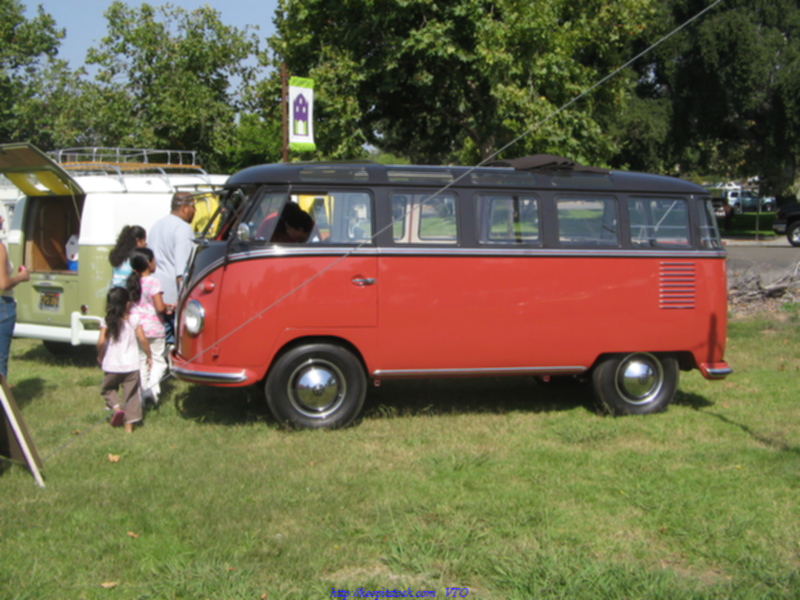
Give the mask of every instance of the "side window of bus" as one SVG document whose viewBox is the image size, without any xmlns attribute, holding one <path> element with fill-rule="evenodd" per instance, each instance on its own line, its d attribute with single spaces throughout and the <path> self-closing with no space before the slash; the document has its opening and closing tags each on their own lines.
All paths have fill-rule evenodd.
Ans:
<svg viewBox="0 0 800 600">
<path fill-rule="evenodd" d="M 708 249 L 722 249 L 722 244 L 712 199 L 704 200 L 700 215 L 700 221 L 701 243 L 702 247 Z"/>
<path fill-rule="evenodd" d="M 355 244 L 371 241 L 373 236 L 372 217 L 372 199 L 370 193 L 347 191 L 331 191 L 326 194 L 306 195 L 296 196 L 299 206 L 311 215 L 315 223 L 315 231 L 308 243 Z"/>
<path fill-rule="evenodd" d="M 688 204 L 685 199 L 673 198 L 642 198 L 633 197 L 628 200 L 631 244 L 637 247 L 677 248 L 686 248 L 690 247 Z"/>
<path fill-rule="evenodd" d="M 511 195 L 480 194 L 477 199 L 479 236 L 478 241 L 483 244 L 539 244 L 540 240 L 539 219 L 539 202 L 535 197 Z"/>
<path fill-rule="evenodd" d="M 406 193 L 397 193 L 392 194 L 393 238 L 396 243 L 427 244 L 457 244 L 457 224 L 456 195 L 449 193 L 439 194 L 434 196 L 412 192 Z"/>
<path fill-rule="evenodd" d="M 562 246 L 591 247 L 613 247 L 619 245 L 618 235 L 617 204 L 614 198 L 592 198 L 559 196 L 556 201 L 558 221 L 559 241 Z"/>
</svg>

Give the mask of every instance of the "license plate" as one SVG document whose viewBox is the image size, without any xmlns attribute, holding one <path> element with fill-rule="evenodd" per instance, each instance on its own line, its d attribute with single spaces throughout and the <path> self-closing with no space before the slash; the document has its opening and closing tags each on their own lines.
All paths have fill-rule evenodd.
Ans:
<svg viewBox="0 0 800 600">
<path fill-rule="evenodd" d="M 45 311 L 58 311 L 60 302 L 60 292 L 50 291 L 40 291 L 39 309 Z"/>
</svg>

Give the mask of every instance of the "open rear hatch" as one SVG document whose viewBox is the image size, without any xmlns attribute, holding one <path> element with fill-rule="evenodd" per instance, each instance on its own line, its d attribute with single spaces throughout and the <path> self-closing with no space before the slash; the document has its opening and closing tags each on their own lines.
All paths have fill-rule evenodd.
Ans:
<svg viewBox="0 0 800 600">
<path fill-rule="evenodd" d="M 70 313 L 77 309 L 78 266 L 74 256 L 67 256 L 67 243 L 79 239 L 85 193 L 73 178 L 46 154 L 28 143 L 0 144 L 0 173 L 24 194 L 16 206 L 14 223 L 20 229 L 12 229 L 8 236 L 9 255 L 14 266 L 25 265 L 31 274 L 31 282 L 21 284 L 14 290 L 18 305 L 17 334 L 27 337 L 27 327 L 48 326 L 70 327 Z"/>
</svg>

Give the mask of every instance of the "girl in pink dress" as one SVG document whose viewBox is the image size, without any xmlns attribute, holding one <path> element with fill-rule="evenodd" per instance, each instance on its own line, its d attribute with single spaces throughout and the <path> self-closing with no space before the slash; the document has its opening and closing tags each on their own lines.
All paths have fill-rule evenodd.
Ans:
<svg viewBox="0 0 800 600">
<path fill-rule="evenodd" d="M 150 349 L 142 328 L 137 317 L 130 313 L 131 306 L 129 294 L 125 288 L 115 287 L 108 291 L 106 317 L 101 323 L 100 334 L 97 346 L 98 362 L 105 373 L 100 391 L 105 400 L 108 409 L 114 411 L 111 420 L 111 426 L 124 426 L 127 433 L 131 433 L 135 424 L 142 419 L 141 396 L 139 377 L 139 346 L 149 362 L 150 358 Z M 121 399 L 119 393 L 120 387 L 123 393 Z"/>
<path fill-rule="evenodd" d="M 163 289 L 158 279 L 152 276 L 156 269 L 154 254 L 151 249 L 145 247 L 135 249 L 131 254 L 130 261 L 132 272 L 125 285 L 130 295 L 132 304 L 131 313 L 139 319 L 152 352 L 152 364 L 148 363 L 146 354 L 140 350 L 139 360 L 144 403 L 158 404 L 160 392 L 160 382 L 166 371 L 167 367 L 165 352 L 165 330 L 162 315 L 166 309 L 163 299 Z"/>
</svg>

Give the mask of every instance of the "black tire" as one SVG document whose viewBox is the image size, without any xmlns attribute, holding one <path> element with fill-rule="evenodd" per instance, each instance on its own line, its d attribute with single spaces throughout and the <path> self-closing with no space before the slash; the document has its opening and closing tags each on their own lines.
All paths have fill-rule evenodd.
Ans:
<svg viewBox="0 0 800 600">
<path fill-rule="evenodd" d="M 793 246 L 800 246 L 800 220 L 792 222 L 788 227 L 786 233 L 789 243 Z"/>
<path fill-rule="evenodd" d="M 674 397 L 678 386 L 679 376 L 679 367 L 676 359 L 668 355 L 659 356 L 649 353 L 612 354 L 601 358 L 592 373 L 592 381 L 596 398 L 609 413 L 616 415 L 640 415 L 656 413 L 665 410 Z"/>
<path fill-rule="evenodd" d="M 764 212 L 772 212 L 776 209 L 774 205 L 770 203 L 767 203 L 763 205 L 762 210 Z"/>
<path fill-rule="evenodd" d="M 265 384 L 267 403 L 272 413 L 279 421 L 305 428 L 341 428 L 351 424 L 360 413 L 366 394 L 366 375 L 360 361 L 348 349 L 332 344 L 317 343 L 295 347 L 279 357 L 271 369 Z"/>
</svg>

